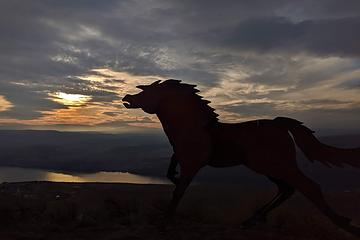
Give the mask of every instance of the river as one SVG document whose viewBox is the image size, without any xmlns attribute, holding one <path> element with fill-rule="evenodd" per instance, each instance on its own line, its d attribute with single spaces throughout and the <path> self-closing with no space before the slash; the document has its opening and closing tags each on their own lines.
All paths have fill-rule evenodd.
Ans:
<svg viewBox="0 0 360 240">
<path fill-rule="evenodd" d="M 61 173 L 52 171 L 36 169 L 21 168 L 15 167 L 0 167 L 0 182 L 14 182 L 37 181 L 67 182 L 93 182 L 122 183 L 145 184 L 168 184 L 169 182 L 164 179 L 140 175 L 124 172 L 109 172 L 83 173 Z"/>
</svg>

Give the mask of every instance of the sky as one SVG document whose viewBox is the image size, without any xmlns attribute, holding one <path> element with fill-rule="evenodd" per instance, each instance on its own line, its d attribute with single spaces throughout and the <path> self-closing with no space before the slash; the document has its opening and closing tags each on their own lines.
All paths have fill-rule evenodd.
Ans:
<svg viewBox="0 0 360 240">
<path fill-rule="evenodd" d="M 181 0 L 126 0 L 120 1 L 76 0 L 28 0 L 1 0 L 0 8 L 0 129 L 48 129 L 123 132 L 128 131 L 144 131 L 161 128 L 156 116 L 146 114 L 139 110 L 124 109 L 121 99 L 125 94 L 137 92 L 136 85 L 147 84 L 159 79 L 180 79 L 187 83 L 197 84 L 202 96 L 209 100 L 223 122 L 238 122 L 261 118 L 273 118 L 277 116 L 286 116 L 295 118 L 314 128 L 343 129 L 359 129 L 360 113 L 360 0 L 337 1 L 331 0 L 310 1 L 256 0 L 247 1 Z"/>
</svg>

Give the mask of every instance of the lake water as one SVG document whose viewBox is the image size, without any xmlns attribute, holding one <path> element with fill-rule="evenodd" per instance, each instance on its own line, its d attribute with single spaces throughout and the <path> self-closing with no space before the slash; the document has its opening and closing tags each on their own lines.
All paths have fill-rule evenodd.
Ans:
<svg viewBox="0 0 360 240">
<path fill-rule="evenodd" d="M 36 181 L 41 181 L 64 182 L 96 182 L 119 183 L 149 184 L 168 184 L 169 182 L 164 179 L 133 174 L 125 172 L 100 172 L 87 174 L 69 173 L 59 173 L 45 170 L 33 169 L 20 168 L 12 167 L 0 167 L 0 182 L 13 182 Z"/>
</svg>

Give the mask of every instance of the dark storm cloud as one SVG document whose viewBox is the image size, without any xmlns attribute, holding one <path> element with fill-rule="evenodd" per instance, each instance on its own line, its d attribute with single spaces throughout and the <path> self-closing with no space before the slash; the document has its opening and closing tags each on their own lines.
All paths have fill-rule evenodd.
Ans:
<svg viewBox="0 0 360 240">
<path fill-rule="evenodd" d="M 79 62 L 74 66 L 68 65 L 63 68 L 58 69 L 59 75 L 71 72 L 80 72 L 89 67 L 103 64 L 110 59 L 114 60 L 116 52 L 120 55 L 118 60 L 121 67 L 129 69 L 134 72 L 146 74 L 161 73 L 171 75 L 173 71 L 163 69 L 152 61 L 157 56 L 159 46 L 172 46 L 172 41 L 185 40 L 185 45 L 205 42 L 210 44 L 215 42 L 229 47 L 260 51 L 278 49 L 290 50 L 294 48 L 312 51 L 323 54 L 357 54 L 359 49 L 351 49 L 353 44 L 349 44 L 349 31 L 355 30 L 354 25 L 358 24 L 358 18 L 311 21 L 296 23 L 291 22 L 288 18 L 273 16 L 275 9 L 285 8 L 290 4 L 285 1 L 277 1 L 270 3 L 266 1 L 228 1 L 224 4 L 217 1 L 177 1 L 169 3 L 162 1 L 153 1 L 154 7 L 148 6 L 147 11 L 141 11 L 141 2 L 133 1 L 108 1 L 101 3 L 94 1 L 78 2 L 74 3 L 70 1 L 33 1 L 29 2 L 5 1 L 2 9 L 9 10 L 2 17 L 8 21 L 3 21 L 2 38 L 9 41 L 4 47 L 12 54 L 21 52 L 22 57 L 31 56 L 35 63 L 42 60 L 39 72 L 43 73 L 50 70 L 53 75 L 59 67 L 43 58 L 59 51 L 64 52 L 57 44 L 61 43 L 70 44 L 81 49 L 90 49 L 94 57 L 76 56 L 75 52 L 67 54 L 78 58 Z M 80 30 L 82 25 L 90 26 L 101 31 L 103 36 L 93 39 L 68 40 L 63 38 Z M 105 41 L 100 37 L 111 37 L 115 41 L 125 43 L 120 46 L 111 46 Z M 341 31 L 334 40 L 323 38 L 330 35 L 334 37 L 332 31 Z M 139 50 L 147 53 L 148 57 L 139 57 Z M 213 29 L 217 26 L 223 27 L 227 30 L 217 31 Z M 359 36 L 355 33 L 351 33 L 354 43 Z M 17 65 L 22 69 L 29 65 L 25 58 L 25 66 Z M 118 9 L 118 14 L 114 13 L 114 9 Z M 325 5 L 333 5 L 325 1 Z M 7 24 L 11 19 L 12 25 Z M 35 56 L 38 51 L 39 57 Z"/>
<path fill-rule="evenodd" d="M 302 52 L 306 51 L 313 54 L 329 56 L 329 55 L 340 56 L 360 56 L 360 32 L 355 30 L 360 24 L 360 17 L 345 18 L 337 19 L 310 20 L 299 22 L 292 22 L 289 18 L 272 16 L 271 17 L 251 19 L 242 21 L 234 26 L 227 29 L 215 30 L 203 34 L 204 41 L 213 41 L 214 46 L 247 50 L 252 50 L 260 53 L 269 51 L 280 52 Z"/>
<path fill-rule="evenodd" d="M 359 43 L 360 35 L 356 30 L 359 23 L 360 5 L 358 1 L 349 1 L 345 4 L 341 2 L 324 0 L 315 2 L 311 1 L 220 1 L 203 1 L 176 1 L 172 4 L 176 9 L 170 7 L 156 11 L 158 17 L 169 18 L 169 22 L 176 26 L 177 33 L 195 41 L 200 41 L 205 44 L 214 43 L 211 46 L 260 51 L 278 50 L 289 51 L 301 51 L 305 50 L 315 54 L 334 55 L 360 55 Z"/>
<path fill-rule="evenodd" d="M 305 100 L 301 101 L 301 103 L 308 104 L 314 104 L 331 105 L 342 104 L 351 103 L 348 101 L 344 101 L 332 99 L 313 99 L 309 100 Z"/>
<path fill-rule="evenodd" d="M 240 19 L 245 19 L 276 15 L 289 17 L 295 20 L 332 18 L 353 17 L 359 15 L 360 3 L 356 0 L 348 0 L 345 5 L 344 2 L 336 0 L 322 0 L 318 1 L 308 0 L 296 0 L 292 1 L 286 0 L 276 0 L 272 1 L 262 0 L 245 1 L 231 0 L 227 0 L 220 2 L 216 0 L 200 0 L 196 1 L 188 0 L 182 1 L 173 1 L 171 4 L 176 7 L 176 11 L 170 12 L 169 17 L 173 13 L 176 17 L 185 18 L 194 25 L 201 24 L 210 25 L 206 23 L 207 22 L 220 24 L 224 23 L 235 22 Z"/>
<path fill-rule="evenodd" d="M 360 121 L 360 107 L 353 107 L 355 108 L 332 109 L 330 108 L 312 109 L 301 112 L 295 112 L 290 114 L 290 116 L 299 119 L 299 120 L 308 124 L 313 127 L 320 128 L 333 128 L 335 127 L 341 129 L 352 128 L 358 130 L 358 124 Z"/>
<path fill-rule="evenodd" d="M 338 87 L 346 89 L 360 89 L 360 79 L 353 79 L 342 83 L 337 86 Z"/>
</svg>

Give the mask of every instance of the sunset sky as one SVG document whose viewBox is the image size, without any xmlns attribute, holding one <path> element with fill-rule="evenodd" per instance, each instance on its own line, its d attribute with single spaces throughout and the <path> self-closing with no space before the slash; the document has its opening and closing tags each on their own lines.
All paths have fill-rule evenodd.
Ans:
<svg viewBox="0 0 360 240">
<path fill-rule="evenodd" d="M 124 109 L 121 100 L 125 93 L 137 93 L 136 85 L 150 83 L 158 79 L 181 79 L 188 83 L 197 84 L 203 95 L 217 111 L 221 121 L 236 122 L 259 118 L 272 118 L 278 116 L 287 116 L 295 118 L 314 128 L 345 129 L 360 129 L 360 0 L 281 1 L 256 0 L 248 1 L 232 0 L 228 1 L 196 0 L 125 0 L 121 1 L 77 0 L 28 0 L 1 0 L 0 8 L 0 129 L 42 129 L 104 131 L 120 132 L 125 131 L 141 131 L 160 127 L 156 116 L 146 114 L 138 110 Z"/>
</svg>

